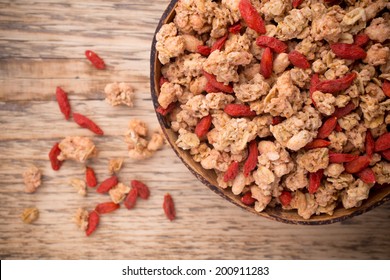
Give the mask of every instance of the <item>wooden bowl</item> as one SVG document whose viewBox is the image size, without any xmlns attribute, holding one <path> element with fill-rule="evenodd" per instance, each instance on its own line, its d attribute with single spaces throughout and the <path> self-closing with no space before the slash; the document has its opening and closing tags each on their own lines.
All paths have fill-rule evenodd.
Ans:
<svg viewBox="0 0 390 280">
<path fill-rule="evenodd" d="M 177 155 L 188 169 L 204 184 L 213 191 L 232 203 L 258 216 L 281 222 L 292 224 L 313 225 L 317 225 L 328 224 L 342 221 L 347 219 L 364 213 L 380 205 L 386 201 L 390 200 L 390 185 L 380 187 L 371 189 L 369 198 L 363 202 L 362 206 L 350 209 L 337 208 L 332 216 L 324 214 L 317 216 L 312 216 L 310 220 L 305 220 L 296 213 L 296 210 L 288 211 L 284 210 L 280 207 L 272 208 L 268 207 L 262 212 L 256 212 L 253 208 L 246 205 L 241 202 L 240 197 L 233 194 L 230 188 L 225 189 L 219 188 L 216 179 L 216 175 L 213 170 L 205 170 L 199 163 L 195 162 L 189 152 L 181 149 L 175 144 L 177 137 L 177 133 L 170 129 L 170 124 L 163 116 L 157 113 L 157 118 L 168 141 Z M 156 40 L 155 36 L 163 24 L 171 22 L 175 15 L 174 9 L 178 0 L 173 0 L 168 6 L 163 15 L 157 27 L 153 40 L 151 50 L 150 68 L 151 84 L 151 95 L 155 109 L 159 105 L 157 100 L 159 93 L 159 81 L 161 74 L 161 65 L 159 61 L 155 46 Z"/>
</svg>

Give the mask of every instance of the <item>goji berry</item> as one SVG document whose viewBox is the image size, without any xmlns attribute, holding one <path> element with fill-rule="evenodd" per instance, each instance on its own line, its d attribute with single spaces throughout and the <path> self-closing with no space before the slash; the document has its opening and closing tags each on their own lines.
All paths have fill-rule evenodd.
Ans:
<svg viewBox="0 0 390 280">
<path fill-rule="evenodd" d="M 390 97 L 390 82 L 386 80 L 385 80 L 382 85 L 382 89 L 384 93 L 387 97 Z"/>
<path fill-rule="evenodd" d="M 354 40 L 354 44 L 360 47 L 362 47 L 366 45 L 369 41 L 370 40 L 368 36 L 369 35 L 367 35 L 363 33 L 355 35 Z"/>
<path fill-rule="evenodd" d="M 390 149 L 388 149 L 386 150 L 381 152 L 382 157 L 383 157 L 388 161 L 390 161 Z"/>
<path fill-rule="evenodd" d="M 376 140 L 375 145 L 375 150 L 376 152 L 383 151 L 389 149 L 390 149 L 390 132 L 388 132 L 383 134 Z"/>
<path fill-rule="evenodd" d="M 68 98 L 67 94 L 62 88 L 58 87 L 56 89 L 56 97 L 60 110 L 63 114 L 64 115 L 66 120 L 69 120 L 71 111 L 71 109 Z"/>
<path fill-rule="evenodd" d="M 375 141 L 369 128 L 366 133 L 365 144 L 365 151 L 368 157 L 372 158 L 375 148 Z"/>
<path fill-rule="evenodd" d="M 165 116 L 172 112 L 173 110 L 176 106 L 177 105 L 176 102 L 172 102 L 172 104 L 171 102 L 165 110 L 160 104 L 156 110 L 156 112 L 162 115 L 163 116 Z"/>
<path fill-rule="evenodd" d="M 99 193 L 106 193 L 112 188 L 118 184 L 118 179 L 116 175 L 113 175 L 102 182 L 96 190 Z"/>
<path fill-rule="evenodd" d="M 267 36 L 261 35 L 263 36 L 259 36 L 256 40 L 256 44 L 261 47 L 268 47 L 272 49 L 272 51 L 276 52 L 277 53 L 281 53 L 286 52 L 286 51 L 288 48 L 287 44 L 286 44 L 278 39 L 273 37 Z"/>
<path fill-rule="evenodd" d="M 223 178 L 224 182 L 227 182 L 236 179 L 234 178 L 238 175 L 239 169 L 239 163 L 237 161 L 233 161 L 229 166 L 226 172 L 225 173 Z"/>
<path fill-rule="evenodd" d="M 215 51 L 216 50 L 221 50 L 225 43 L 228 38 L 229 34 L 227 33 L 226 35 L 220 38 L 213 44 L 211 48 L 211 52 Z"/>
<path fill-rule="evenodd" d="M 318 90 L 322 92 L 329 93 L 336 93 L 340 91 L 346 90 L 353 82 L 357 76 L 358 75 L 354 72 L 348 74 L 343 77 L 338 79 L 321 81 L 316 85 L 315 90 Z"/>
<path fill-rule="evenodd" d="M 90 167 L 87 166 L 86 169 L 86 182 L 89 187 L 95 187 L 97 185 L 97 181 L 96 176 L 94 170 Z"/>
<path fill-rule="evenodd" d="M 95 68 L 100 69 L 100 70 L 105 69 L 105 64 L 102 58 L 101 58 L 94 52 L 90 50 L 86 50 L 85 53 L 86 56 L 88 60 L 92 63 Z"/>
<path fill-rule="evenodd" d="M 135 205 L 137 200 L 138 194 L 138 189 L 133 187 L 127 195 L 124 201 L 124 203 L 125 207 L 129 210 L 133 208 L 134 208 Z"/>
<path fill-rule="evenodd" d="M 314 139 L 313 141 L 307 144 L 304 148 L 308 150 L 313 149 L 327 147 L 331 144 L 331 142 L 326 140 L 320 139 Z"/>
<path fill-rule="evenodd" d="M 257 143 L 255 140 L 253 140 L 249 143 L 248 154 L 247 158 L 244 164 L 243 171 L 245 177 L 248 177 L 251 171 L 255 169 L 257 165 L 258 159 L 258 152 L 259 154 Z"/>
<path fill-rule="evenodd" d="M 287 191 L 282 191 L 281 196 L 280 194 L 279 199 L 280 201 L 283 206 L 287 206 L 291 203 L 292 197 L 292 196 L 291 192 Z"/>
<path fill-rule="evenodd" d="M 284 118 L 279 116 L 276 116 L 272 118 L 272 125 L 276 125 L 280 123 L 284 120 Z"/>
<path fill-rule="evenodd" d="M 139 197 L 145 200 L 149 198 L 150 194 L 150 191 L 148 186 L 140 181 L 136 180 L 132 180 L 131 183 L 132 188 L 136 188 Z"/>
<path fill-rule="evenodd" d="M 350 101 L 345 107 L 337 108 L 333 114 L 331 115 L 334 117 L 338 118 L 338 119 L 343 117 L 347 115 L 355 109 L 356 107 L 355 103 L 352 101 Z"/>
<path fill-rule="evenodd" d="M 233 93 L 233 87 L 229 86 L 231 85 L 226 85 L 222 83 L 217 81 L 215 76 L 203 70 L 203 74 L 206 78 L 209 83 L 214 87 L 223 92 L 229 93 Z"/>
<path fill-rule="evenodd" d="M 322 169 L 319 170 L 313 173 L 309 173 L 309 185 L 308 190 L 310 194 L 312 194 L 316 193 L 319 187 L 323 176 L 324 170 Z"/>
<path fill-rule="evenodd" d="M 356 60 L 360 59 L 364 59 L 367 55 L 367 53 L 362 48 L 357 45 L 353 44 L 341 43 L 330 44 L 331 49 L 336 55 L 337 56 L 344 59 Z"/>
<path fill-rule="evenodd" d="M 49 153 L 49 157 L 51 164 L 52 169 L 56 171 L 59 170 L 63 162 L 63 161 L 58 160 L 58 156 L 60 155 L 61 151 L 59 147 L 59 143 L 55 143 L 53 147 L 51 149 Z"/>
<path fill-rule="evenodd" d="M 266 32 L 265 24 L 259 13 L 257 12 L 256 8 L 252 5 L 250 0 L 241 0 L 239 3 L 239 8 L 241 15 L 248 27 L 249 27 L 254 30 L 258 33 L 261 34 L 265 34 Z"/>
<path fill-rule="evenodd" d="M 100 218 L 98 213 L 95 211 L 91 211 L 89 214 L 88 221 L 88 225 L 86 231 L 86 235 L 89 236 L 95 231 L 99 223 Z"/>
<path fill-rule="evenodd" d="M 208 93 L 215 93 L 220 92 L 222 91 L 212 85 L 210 82 L 207 82 L 205 87 L 205 91 Z"/>
<path fill-rule="evenodd" d="M 207 46 L 203 45 L 199 45 L 198 47 L 197 45 L 197 52 L 202 55 L 207 57 L 208 56 L 209 56 L 211 52 L 211 48 Z"/>
<path fill-rule="evenodd" d="M 103 135 L 104 133 L 102 129 L 95 123 L 90 119 L 83 115 L 78 113 L 73 113 L 73 117 L 75 122 L 81 127 L 86 128 L 98 135 Z"/>
<path fill-rule="evenodd" d="M 335 153 L 329 152 L 329 163 L 343 163 L 350 162 L 357 159 L 359 156 L 360 155 L 349 154 L 339 153 Z"/>
<path fill-rule="evenodd" d="M 294 66 L 299 68 L 306 69 L 310 68 L 310 64 L 307 59 L 304 55 L 295 50 L 293 50 L 288 54 L 288 58 L 289 60 Z"/>
<path fill-rule="evenodd" d="M 316 107 L 316 104 L 312 96 L 313 94 L 316 90 L 317 85 L 320 83 L 319 75 L 317 74 L 313 74 L 311 78 L 309 91 L 311 100 L 314 106 Z"/>
<path fill-rule="evenodd" d="M 168 82 L 169 82 L 169 80 L 163 76 L 161 76 L 159 81 L 159 85 L 160 87 L 164 84 Z"/>
<path fill-rule="evenodd" d="M 210 115 L 203 117 L 196 126 L 194 131 L 196 135 L 200 138 L 204 137 L 208 132 L 211 126 L 212 122 L 212 116 Z"/>
<path fill-rule="evenodd" d="M 240 22 L 237 23 L 229 27 L 228 31 L 231 33 L 236 34 L 240 33 L 242 26 Z"/>
<path fill-rule="evenodd" d="M 175 219 L 176 215 L 176 213 L 175 208 L 173 200 L 170 194 L 168 193 L 164 195 L 163 209 L 167 218 L 171 221 Z"/>
<path fill-rule="evenodd" d="M 352 161 L 345 163 L 344 166 L 346 172 L 352 174 L 356 173 L 368 167 L 370 163 L 371 159 L 366 155 L 362 156 L 360 156 L 356 159 Z"/>
<path fill-rule="evenodd" d="M 340 123 L 337 123 L 335 129 L 336 132 L 342 132 L 343 129 L 342 128 L 339 124 Z"/>
<path fill-rule="evenodd" d="M 329 136 L 333 130 L 334 130 L 337 123 L 337 118 L 331 116 L 325 121 L 319 129 L 318 131 L 317 138 L 323 139 Z"/>
<path fill-rule="evenodd" d="M 260 72 L 263 76 L 263 77 L 267 79 L 272 75 L 273 61 L 273 55 L 271 50 L 268 46 L 264 51 L 260 62 Z"/>
<path fill-rule="evenodd" d="M 357 176 L 364 182 L 368 184 L 372 184 L 376 182 L 375 175 L 371 168 L 366 168 L 360 171 L 361 172 L 356 173 L 356 177 Z"/>
<path fill-rule="evenodd" d="M 245 193 L 241 198 L 241 202 L 246 205 L 250 206 L 254 204 L 256 200 L 252 197 L 252 195 L 251 191 L 249 191 Z"/>
<path fill-rule="evenodd" d="M 304 0 L 293 0 L 292 3 L 293 8 L 297 8 L 303 1 Z"/>
<path fill-rule="evenodd" d="M 113 202 L 104 202 L 106 203 L 102 203 L 98 204 L 95 208 L 95 211 L 99 214 L 104 214 L 112 212 L 116 210 L 120 207 L 120 205 Z"/>
<path fill-rule="evenodd" d="M 251 117 L 256 116 L 256 112 L 252 111 L 248 105 L 240 104 L 227 104 L 224 109 L 224 112 L 233 117 Z"/>
</svg>

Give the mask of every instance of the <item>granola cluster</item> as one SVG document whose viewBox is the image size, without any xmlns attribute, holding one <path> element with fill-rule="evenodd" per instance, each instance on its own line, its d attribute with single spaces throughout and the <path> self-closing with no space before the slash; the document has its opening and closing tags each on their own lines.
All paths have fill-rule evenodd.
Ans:
<svg viewBox="0 0 390 280">
<path fill-rule="evenodd" d="M 279 205 L 287 210 L 295 209 L 305 219 L 324 213 L 332 215 L 338 204 L 345 208 L 359 207 L 367 197 L 374 184 L 390 184 L 389 147 L 378 143 L 387 141 L 390 118 L 389 82 L 390 78 L 390 4 L 387 0 L 340 1 L 336 4 L 318 0 L 297 1 L 285 0 L 258 1 L 254 0 L 217 1 L 205 0 L 179 0 L 175 10 L 176 15 L 172 23 L 164 24 L 156 35 L 158 56 L 161 65 L 162 82 L 158 99 L 160 107 L 156 110 L 166 116 L 177 136 L 176 146 L 188 151 L 203 168 L 214 170 L 221 188 L 231 187 L 233 193 L 242 196 L 250 192 L 256 212 Z M 144 156 L 149 152 L 142 138 L 145 133 L 131 129 L 127 137 L 137 153 Z M 255 150 L 249 148 L 254 140 L 257 146 Z"/>
</svg>

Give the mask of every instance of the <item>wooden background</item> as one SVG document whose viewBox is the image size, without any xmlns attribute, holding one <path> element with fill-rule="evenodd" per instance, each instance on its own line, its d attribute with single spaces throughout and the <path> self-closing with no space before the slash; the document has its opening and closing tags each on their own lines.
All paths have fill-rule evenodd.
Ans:
<svg viewBox="0 0 390 280">
<path fill-rule="evenodd" d="M 322 226 L 294 226 L 262 219 L 225 201 L 197 181 L 178 159 L 168 145 L 152 158 L 139 162 L 129 159 L 123 137 L 130 119 L 136 117 L 148 122 L 151 130 L 158 127 L 150 96 L 149 77 L 149 58 L 151 41 L 159 19 L 169 0 L 143 1 L 108 1 L 0 0 L 0 259 L 390 259 L 390 202 L 363 215 L 338 224 Z M 51 170 L 47 155 L 53 143 L 69 135 L 93 135 L 88 131 L 80 128 L 72 121 L 65 121 L 58 108 L 55 98 L 55 86 L 62 86 L 69 94 L 73 111 L 83 113 L 96 121 L 107 134 L 102 137 L 93 137 L 99 151 L 99 157 L 88 163 L 95 168 L 100 181 L 108 176 L 107 168 L 108 160 L 117 157 L 126 158 L 124 166 L 118 177 L 127 184 L 132 178 L 142 180 L 150 186 L 152 194 L 148 201 L 138 201 L 136 209 L 129 211 L 123 207 L 117 212 L 103 216 L 98 230 L 88 238 L 71 222 L 73 213 L 80 206 L 92 209 L 96 203 L 109 200 L 90 189 L 87 197 L 81 197 L 67 183 L 72 178 L 83 178 L 84 165 L 67 161 L 57 173 Z M 130 82 L 136 90 L 135 108 L 112 107 L 104 101 L 104 84 L 114 81 Z M 21 172 L 30 164 L 36 164 L 44 172 L 43 185 L 35 194 L 25 194 Z M 176 203 L 177 218 L 173 223 L 166 219 L 161 208 L 163 195 L 170 191 Z M 104 58 L 108 66 L 106 71 L 95 70 L 83 56 L 86 49 L 93 49 Z M 34 205 L 40 209 L 40 219 L 34 224 L 28 225 L 21 223 L 20 216 L 23 209 Z"/>
</svg>

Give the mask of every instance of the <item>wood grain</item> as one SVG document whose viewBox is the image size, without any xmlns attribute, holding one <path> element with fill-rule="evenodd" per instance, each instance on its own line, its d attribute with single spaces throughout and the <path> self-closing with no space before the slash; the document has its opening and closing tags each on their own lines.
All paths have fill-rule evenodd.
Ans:
<svg viewBox="0 0 390 280">
<path fill-rule="evenodd" d="M 168 145 L 152 158 L 144 161 L 135 161 L 128 158 L 123 136 L 130 118 L 139 118 L 147 122 L 151 130 L 158 127 L 150 96 L 149 77 L 149 53 L 154 31 L 168 1 L 159 0 L 142 3 L 138 1 L 56 1 L 50 0 L 28 1 L 0 1 L 0 244 L 0 259 L 386 259 L 390 258 L 390 202 L 363 215 L 341 223 L 323 226 L 293 226 L 262 219 L 235 206 L 216 195 L 198 181 L 184 166 Z M 61 170 L 57 172 L 51 170 L 47 155 L 52 144 L 68 135 L 92 135 L 100 155 L 88 163 L 95 168 L 100 181 L 108 176 L 107 167 L 110 158 L 125 157 L 124 166 L 118 177 L 127 184 L 132 178 L 142 180 L 150 186 L 152 194 L 148 201 L 138 201 L 136 209 L 129 211 L 123 208 L 102 218 L 101 227 L 88 239 L 70 220 L 77 207 L 93 208 L 96 203 L 109 200 L 90 189 L 87 197 L 80 197 L 67 183 L 72 178 L 83 178 L 84 166 L 74 162 L 65 162 Z M 73 110 L 91 116 L 107 134 L 102 137 L 94 137 L 90 132 L 64 120 L 55 102 L 54 93 L 58 84 L 68 91 Z M 112 107 L 104 101 L 103 86 L 112 81 L 130 82 L 136 90 L 135 108 Z M 34 194 L 24 194 L 21 172 L 30 164 L 35 164 L 43 170 L 43 186 Z M 165 218 L 161 206 L 165 192 L 171 192 L 177 207 L 177 220 L 170 222 Z M 93 49 L 103 57 L 109 66 L 106 71 L 95 70 L 84 57 L 85 49 Z M 19 217 L 23 209 L 33 205 L 40 209 L 40 218 L 34 225 L 23 224 Z"/>
</svg>

